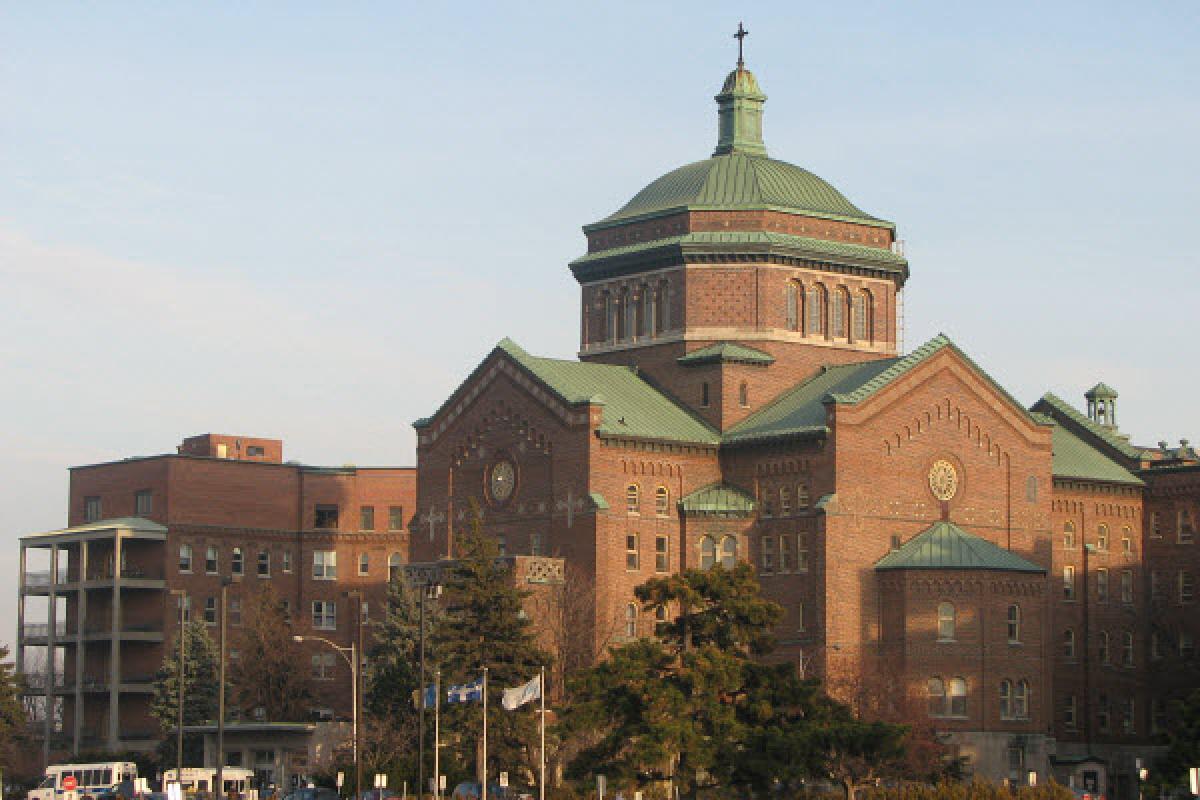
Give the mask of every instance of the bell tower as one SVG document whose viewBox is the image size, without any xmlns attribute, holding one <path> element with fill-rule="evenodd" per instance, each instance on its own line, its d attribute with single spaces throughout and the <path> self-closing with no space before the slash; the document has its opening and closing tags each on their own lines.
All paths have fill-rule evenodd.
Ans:
<svg viewBox="0 0 1200 800">
<path fill-rule="evenodd" d="M 631 366 L 723 431 L 824 366 L 889 357 L 897 353 L 898 294 L 908 277 L 908 265 L 897 243 L 895 224 L 863 212 L 829 183 L 801 167 L 768 157 L 763 135 L 765 94 L 742 58 L 741 46 L 747 31 L 738 26 L 739 59 L 717 95 L 717 142 L 712 157 L 682 166 L 651 182 L 615 213 L 584 227 L 589 250 L 569 266 L 581 286 L 581 359 Z"/>
</svg>

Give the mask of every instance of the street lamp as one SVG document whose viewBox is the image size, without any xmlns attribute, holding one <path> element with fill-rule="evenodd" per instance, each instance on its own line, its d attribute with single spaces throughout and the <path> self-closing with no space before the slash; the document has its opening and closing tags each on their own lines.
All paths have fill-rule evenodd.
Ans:
<svg viewBox="0 0 1200 800">
<path fill-rule="evenodd" d="M 359 767 L 358 692 L 358 649 L 354 640 L 349 647 L 343 647 L 326 638 L 314 636 L 293 635 L 293 640 L 298 643 L 309 641 L 321 642 L 335 650 L 346 660 L 350 667 L 352 680 L 353 730 L 352 739 L 353 756 L 356 772 L 356 791 L 359 795 L 355 800 L 361 800 L 361 772 Z"/>
<path fill-rule="evenodd" d="M 425 633 L 425 599 L 437 599 L 441 593 L 441 585 L 436 583 L 421 584 L 421 592 L 419 596 L 419 660 L 420 664 L 419 699 L 419 713 L 418 800 L 424 796 L 425 787 L 424 778 L 424 762 L 426 686 Z M 434 785 L 440 793 L 440 776 L 434 775 Z"/>
<path fill-rule="evenodd" d="M 185 649 L 186 645 L 185 630 L 185 613 L 187 601 L 187 592 L 182 589 L 171 590 L 170 595 L 178 597 L 180 617 L 178 638 L 179 642 L 179 653 L 177 675 L 177 694 L 178 708 L 177 731 L 177 766 L 176 781 L 181 782 L 182 777 L 183 749 L 185 674 Z"/>
</svg>

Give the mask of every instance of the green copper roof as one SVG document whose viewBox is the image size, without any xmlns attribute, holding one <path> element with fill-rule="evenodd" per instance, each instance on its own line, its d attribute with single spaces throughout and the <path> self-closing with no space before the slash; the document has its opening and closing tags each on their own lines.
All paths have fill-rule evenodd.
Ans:
<svg viewBox="0 0 1200 800">
<path fill-rule="evenodd" d="M 1046 573 L 1045 569 L 1011 552 L 965 531 L 948 521 L 939 521 L 896 550 L 889 553 L 876 563 L 875 569 L 880 571 L 902 569 L 973 569 L 1036 573 Z"/>
<path fill-rule="evenodd" d="M 1049 414 L 1060 424 L 1065 424 L 1075 429 L 1076 433 L 1099 440 L 1120 456 L 1135 460 L 1141 458 L 1142 448 L 1133 445 L 1113 429 L 1095 422 L 1066 402 L 1052 393 L 1047 393 L 1032 407 L 1036 411 L 1040 411 Z"/>
<path fill-rule="evenodd" d="M 894 225 L 863 212 L 831 185 L 811 172 L 789 163 L 749 153 L 734 151 L 680 167 L 656 179 L 640 191 L 617 212 L 583 229 L 588 231 L 635 220 L 688 210 L 773 210 L 853 222 L 892 229 Z"/>
<path fill-rule="evenodd" d="M 610 509 L 610 505 L 605 498 L 602 493 L 593 491 L 589 493 L 589 499 L 594 509 L 599 510 L 606 510 Z"/>
<path fill-rule="evenodd" d="M 685 514 L 696 515 L 747 516 L 754 512 L 755 502 L 753 497 L 740 489 L 724 483 L 713 483 L 699 489 L 683 497 L 679 502 L 679 507 Z"/>
<path fill-rule="evenodd" d="M 749 252 L 780 255 L 821 261 L 828 260 L 876 269 L 881 271 L 906 275 L 908 262 L 905 257 L 884 248 L 762 231 L 705 231 L 685 234 L 629 244 L 585 254 L 571 262 L 570 267 L 577 277 L 586 275 L 592 265 L 602 262 L 636 257 L 640 259 L 661 249 L 663 255 L 724 255 Z"/>
<path fill-rule="evenodd" d="M 720 439 L 713 428 L 672 401 L 640 377 L 634 369 L 628 367 L 537 357 L 531 355 L 507 337 L 496 346 L 568 404 L 594 403 L 603 405 L 603 420 L 597 430 L 603 434 L 716 445 Z"/>
<path fill-rule="evenodd" d="M 1101 398 L 1105 399 L 1112 398 L 1116 398 L 1118 394 L 1116 390 L 1101 382 L 1090 389 L 1085 393 L 1085 398 L 1090 399 L 1097 399 Z"/>
<path fill-rule="evenodd" d="M 680 366 L 695 366 L 716 363 L 737 363 L 757 365 L 769 365 L 775 362 L 775 358 L 769 354 L 757 349 L 731 342 L 720 342 L 693 351 L 675 360 Z"/>
<path fill-rule="evenodd" d="M 1057 423 L 1053 430 L 1053 476 L 1058 477 L 1137 485 L 1143 485 L 1142 480 L 1061 425 Z"/>
</svg>

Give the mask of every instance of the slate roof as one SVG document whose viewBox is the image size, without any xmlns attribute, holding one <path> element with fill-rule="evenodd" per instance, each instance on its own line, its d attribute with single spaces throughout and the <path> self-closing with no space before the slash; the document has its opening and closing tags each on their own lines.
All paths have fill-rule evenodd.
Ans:
<svg viewBox="0 0 1200 800">
<path fill-rule="evenodd" d="M 1053 457 L 1052 470 L 1055 477 L 1072 478 L 1112 483 L 1141 485 L 1145 483 L 1122 466 L 1061 425 L 1055 424 L 1053 431 Z"/>
<path fill-rule="evenodd" d="M 768 365 L 774 363 L 775 358 L 768 353 L 746 346 L 731 342 L 719 342 L 703 348 L 698 349 L 676 359 L 676 363 L 683 366 L 695 366 L 714 363 L 727 362 L 760 365 Z"/>
<path fill-rule="evenodd" d="M 683 210 L 727 210 L 770 209 L 891 228 L 893 224 L 869 215 L 858 208 L 829 183 L 812 173 L 795 165 L 758 154 L 731 152 L 682 166 L 652 181 L 619 210 L 601 221 L 585 227 L 585 231 Z"/>
<path fill-rule="evenodd" d="M 878 571 L 905 569 L 929 569 L 988 570 L 1030 573 L 1046 573 L 1045 569 L 1011 552 L 967 532 L 948 521 L 939 521 L 878 561 L 874 567 Z"/>
<path fill-rule="evenodd" d="M 599 433 L 626 437 L 715 445 L 719 444 L 719 435 L 715 429 L 670 399 L 639 376 L 636 370 L 630 367 L 533 356 L 510 339 L 506 338 L 498 343 L 495 350 L 502 351 L 568 405 L 596 404 L 603 406 L 603 419 L 597 429 Z M 432 421 L 432 417 L 415 422 L 417 427 L 424 427 Z M 448 406 L 459 393 L 455 392 L 442 408 Z"/>
<path fill-rule="evenodd" d="M 714 483 L 698 489 L 679 500 L 679 507 L 685 514 L 702 515 L 707 514 L 725 516 L 747 516 L 753 513 L 756 503 L 752 496 L 738 488 L 724 483 Z"/>
</svg>

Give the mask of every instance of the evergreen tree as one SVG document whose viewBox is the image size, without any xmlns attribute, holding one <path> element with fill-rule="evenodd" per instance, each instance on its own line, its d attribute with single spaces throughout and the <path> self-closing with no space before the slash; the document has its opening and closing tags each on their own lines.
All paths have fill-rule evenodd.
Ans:
<svg viewBox="0 0 1200 800">
<path fill-rule="evenodd" d="M 549 659 L 536 642 L 530 621 L 523 612 L 523 602 L 529 593 L 518 588 L 505 564 L 501 561 L 495 540 L 482 534 L 478 509 L 456 543 L 457 558 L 446 579 L 443 614 L 434 628 L 433 639 L 443 686 L 473 682 L 481 676 L 483 667 L 488 667 L 489 703 L 488 758 L 487 771 L 493 782 L 499 770 L 535 774 L 537 759 L 537 719 L 526 709 L 510 712 L 502 710 L 500 700 L 502 689 L 522 685 L 536 676 Z M 458 768 L 469 775 L 476 772 L 464 759 L 470 752 L 478 752 L 482 724 L 480 703 L 443 706 L 442 729 L 452 731 L 463 746 L 443 749 L 443 761 L 458 757 Z"/>
<path fill-rule="evenodd" d="M 194 619 L 183 626 L 182 637 L 185 653 L 183 688 L 185 726 L 199 725 L 215 720 L 218 706 L 217 691 L 219 673 L 217 648 L 202 621 Z M 152 716 L 158 720 L 165 734 L 175 730 L 178 720 L 180 634 L 175 639 L 165 653 L 163 661 L 155 679 L 155 692 L 150 709 Z M 201 763 L 203 752 L 202 737 L 198 734 L 187 734 L 184 738 L 184 764 L 195 766 Z M 160 761 L 169 766 L 176 765 L 176 735 L 166 735 L 159 749 Z"/>
<path fill-rule="evenodd" d="M 12 662 L 8 661 L 9 649 L 7 645 L 0 645 L 0 767 L 11 773 L 20 749 L 25 742 L 29 720 L 20 698 L 21 684 Z"/>
<path fill-rule="evenodd" d="M 397 772 L 415 785 L 417 773 L 416 758 L 417 752 L 418 712 L 412 699 L 420 684 L 419 647 L 420 619 L 418 587 L 411 586 L 401 574 L 389 583 L 386 611 L 381 624 L 376 628 L 374 644 L 367 660 L 364 703 L 367 725 L 364 734 L 364 757 L 373 770 Z M 438 603 L 427 601 L 425 607 L 426 653 L 428 665 L 433 665 L 432 631 L 440 612 Z M 432 746 L 432 722 L 427 727 L 426 753 Z M 432 666 L 427 666 L 426 684 L 433 683 Z"/>
<path fill-rule="evenodd" d="M 1191 692 L 1179 702 L 1175 704 L 1173 717 L 1166 733 L 1167 751 L 1150 772 L 1149 779 L 1158 789 L 1161 796 L 1167 796 L 1175 788 L 1188 786 L 1188 769 L 1200 765 L 1200 688 Z"/>
<path fill-rule="evenodd" d="M 231 663 L 229 673 L 234 689 L 232 693 L 235 704 L 245 710 L 263 708 L 268 720 L 287 722 L 302 721 L 308 717 L 312 699 L 301 647 L 294 641 L 291 621 L 278 597 L 269 586 L 254 595 L 245 613 L 245 623 L 234 639 L 240 657 Z"/>
</svg>

